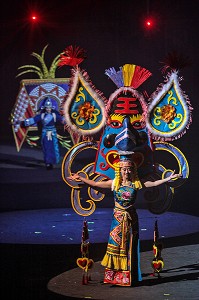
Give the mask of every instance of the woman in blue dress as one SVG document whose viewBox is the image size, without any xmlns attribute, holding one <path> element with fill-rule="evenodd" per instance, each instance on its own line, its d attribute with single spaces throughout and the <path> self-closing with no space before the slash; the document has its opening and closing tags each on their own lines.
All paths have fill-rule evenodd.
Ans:
<svg viewBox="0 0 199 300">
<path fill-rule="evenodd" d="M 52 169 L 54 164 L 58 164 L 60 160 L 60 155 L 58 142 L 57 135 L 57 131 L 55 126 L 57 122 L 64 124 L 65 124 L 64 118 L 60 115 L 58 111 L 54 110 L 53 107 L 51 99 L 48 97 L 44 102 L 44 106 L 43 106 L 40 114 L 38 114 L 34 117 L 26 119 L 21 119 L 18 121 L 23 122 L 24 127 L 25 126 L 32 126 L 32 125 L 37 123 L 41 123 L 42 126 L 41 143 L 44 159 L 45 164 L 47 169 L 48 170 Z"/>
<path fill-rule="evenodd" d="M 138 216 L 134 205 L 136 199 L 137 191 L 143 187 L 147 188 L 157 186 L 167 182 L 172 179 L 181 177 L 181 174 L 175 174 L 175 171 L 167 178 L 154 181 L 140 181 L 138 178 L 136 165 L 131 160 L 128 155 L 120 155 L 120 160 L 118 168 L 116 168 L 116 175 L 114 180 L 110 180 L 99 182 L 80 176 L 78 173 L 70 175 L 69 180 L 75 180 L 80 181 L 96 189 L 99 188 L 107 188 L 113 190 L 114 200 L 114 207 L 110 232 L 106 253 L 101 263 L 105 268 L 104 283 L 109 283 L 114 285 L 127 286 L 132 286 L 134 282 L 142 281 L 140 266 L 139 228 L 138 223 Z"/>
</svg>

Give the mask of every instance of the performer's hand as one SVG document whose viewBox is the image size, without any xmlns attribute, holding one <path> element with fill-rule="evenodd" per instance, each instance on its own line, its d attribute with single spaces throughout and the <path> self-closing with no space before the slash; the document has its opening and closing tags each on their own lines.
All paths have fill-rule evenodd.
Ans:
<svg viewBox="0 0 199 300">
<path fill-rule="evenodd" d="M 70 181 L 76 180 L 74 181 L 80 181 L 81 180 L 79 175 L 77 173 L 73 174 L 75 173 L 71 173 L 71 176 L 70 176 L 66 178 Z"/>
<path fill-rule="evenodd" d="M 23 117 L 19 117 L 18 121 L 19 120 L 21 122 L 25 121 L 24 120 L 24 118 Z"/>
<path fill-rule="evenodd" d="M 178 173 L 180 174 L 175 174 L 175 170 L 174 170 L 169 177 L 169 180 L 182 177 L 182 174 Z"/>
</svg>

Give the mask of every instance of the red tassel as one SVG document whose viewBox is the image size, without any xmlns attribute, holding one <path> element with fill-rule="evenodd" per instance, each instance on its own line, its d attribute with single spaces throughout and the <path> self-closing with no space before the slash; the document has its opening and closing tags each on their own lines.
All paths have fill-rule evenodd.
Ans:
<svg viewBox="0 0 199 300">
<path fill-rule="evenodd" d="M 85 285 L 85 275 L 83 273 L 82 280 L 82 285 Z"/>
<path fill-rule="evenodd" d="M 87 285 L 88 283 L 88 277 L 87 273 L 84 277 L 84 281 L 85 283 L 83 284 Z"/>
<path fill-rule="evenodd" d="M 138 66 L 136 66 L 132 80 L 131 85 L 134 89 L 136 89 L 145 81 L 152 75 L 152 73 L 146 69 L 142 67 Z"/>
<path fill-rule="evenodd" d="M 82 285 L 87 285 L 88 283 L 88 275 L 87 274 L 83 274 L 82 279 Z"/>
</svg>

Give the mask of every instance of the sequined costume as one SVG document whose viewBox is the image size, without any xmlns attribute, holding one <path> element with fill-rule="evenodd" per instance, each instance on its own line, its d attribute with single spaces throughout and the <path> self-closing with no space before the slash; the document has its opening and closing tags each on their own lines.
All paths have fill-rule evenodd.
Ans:
<svg viewBox="0 0 199 300">
<path fill-rule="evenodd" d="M 111 226 L 108 243 L 107 250 L 105 255 L 101 263 L 105 267 L 104 283 L 110 283 L 114 285 L 131 286 L 135 282 L 142 280 L 140 268 L 139 234 L 138 216 L 136 210 L 134 206 L 135 201 L 137 192 L 132 183 L 131 186 L 120 186 L 119 190 L 113 192 L 114 194 L 115 207 L 114 208 Z"/>
</svg>

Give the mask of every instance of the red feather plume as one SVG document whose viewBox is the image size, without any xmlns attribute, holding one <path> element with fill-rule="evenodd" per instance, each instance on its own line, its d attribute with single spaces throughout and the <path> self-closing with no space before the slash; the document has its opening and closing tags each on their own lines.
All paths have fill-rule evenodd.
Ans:
<svg viewBox="0 0 199 300">
<path fill-rule="evenodd" d="M 188 56 L 184 56 L 184 55 L 177 52 L 178 51 L 174 51 L 169 53 L 168 54 L 164 59 L 164 60 L 160 62 L 163 66 L 162 65 L 161 70 L 163 74 L 168 72 L 171 71 L 177 71 L 182 69 L 186 67 L 191 65 L 192 64 L 191 60 Z"/>
<path fill-rule="evenodd" d="M 131 83 L 131 86 L 135 89 L 136 89 L 145 81 L 152 75 L 152 73 L 146 69 L 142 67 L 138 66 L 136 66 L 133 76 Z"/>
<path fill-rule="evenodd" d="M 86 51 L 83 49 L 77 46 L 74 46 L 70 45 L 64 50 L 60 57 L 60 60 L 58 64 L 60 66 L 66 65 L 73 66 L 79 65 L 86 57 Z"/>
</svg>

